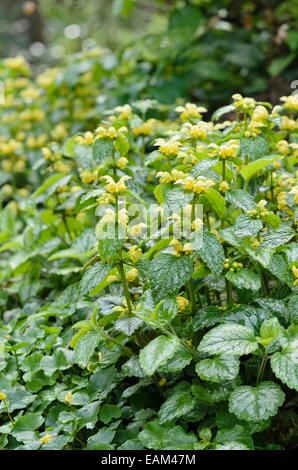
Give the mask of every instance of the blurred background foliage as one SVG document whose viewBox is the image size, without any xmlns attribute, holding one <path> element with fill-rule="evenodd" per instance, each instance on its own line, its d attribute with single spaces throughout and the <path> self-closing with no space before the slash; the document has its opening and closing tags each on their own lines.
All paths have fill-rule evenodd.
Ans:
<svg viewBox="0 0 298 470">
<path fill-rule="evenodd" d="M 298 0 L 243 0 L 192 0 L 188 1 L 162 0 L 42 0 L 38 1 L 0 0 L 0 55 L 5 56 L 24 55 L 38 71 L 45 66 L 67 62 L 70 55 L 97 45 L 111 50 L 109 67 L 117 84 L 117 92 L 120 102 L 149 97 L 157 99 L 164 103 L 169 103 L 181 98 L 201 102 L 213 109 L 224 104 L 234 92 L 276 102 L 279 96 L 292 93 L 291 83 L 298 78 L 297 54 L 298 50 Z"/>
</svg>

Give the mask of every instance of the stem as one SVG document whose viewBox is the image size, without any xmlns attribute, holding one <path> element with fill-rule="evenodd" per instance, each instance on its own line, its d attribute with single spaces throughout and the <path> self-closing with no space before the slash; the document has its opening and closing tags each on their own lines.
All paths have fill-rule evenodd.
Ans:
<svg viewBox="0 0 298 470">
<path fill-rule="evenodd" d="M 10 413 L 8 409 L 7 401 L 5 400 L 3 401 L 5 409 L 9 419 L 10 420 L 13 425 L 14 423 L 15 422 Z"/>
<path fill-rule="evenodd" d="M 254 262 L 253 264 L 258 272 L 260 276 L 262 285 L 263 292 L 265 297 L 269 296 L 268 295 L 268 291 L 261 268 L 258 262 Z"/>
<path fill-rule="evenodd" d="M 225 278 L 226 289 L 227 297 L 227 302 L 229 307 L 232 307 L 233 303 L 232 292 L 232 288 L 231 284 L 229 280 Z"/>
<path fill-rule="evenodd" d="M 260 384 L 258 383 L 262 380 L 264 373 L 265 369 L 268 358 L 266 353 L 265 353 L 262 359 L 258 372 L 256 381 L 256 385 Z"/>
<path fill-rule="evenodd" d="M 224 158 L 222 161 L 222 180 L 225 181 L 226 175 L 226 161 Z"/>
<path fill-rule="evenodd" d="M 270 184 L 271 200 L 273 204 L 274 202 L 274 193 L 273 178 L 273 173 L 271 170 L 270 179 Z"/>
<path fill-rule="evenodd" d="M 189 297 L 191 310 L 192 313 L 195 313 L 196 309 L 196 301 L 195 294 L 194 290 L 193 281 L 194 280 L 190 279 L 187 284 Z"/>
<path fill-rule="evenodd" d="M 125 275 L 124 267 L 123 265 L 123 261 L 120 261 L 120 262 L 117 267 L 120 275 L 122 284 L 124 291 L 127 307 L 130 314 L 132 313 L 132 304 L 127 281 Z"/>
<path fill-rule="evenodd" d="M 109 341 L 113 342 L 115 344 L 120 347 L 123 351 L 123 352 L 126 356 L 131 357 L 134 355 L 130 348 L 127 347 L 123 345 L 116 340 L 111 337 L 107 334 L 106 334 L 102 331 L 101 330 L 100 334 Z"/>
</svg>

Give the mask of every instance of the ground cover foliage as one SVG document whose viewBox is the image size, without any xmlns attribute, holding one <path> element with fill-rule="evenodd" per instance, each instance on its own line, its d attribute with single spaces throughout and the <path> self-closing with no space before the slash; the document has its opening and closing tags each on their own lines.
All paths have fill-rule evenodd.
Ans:
<svg viewBox="0 0 298 470">
<path fill-rule="evenodd" d="M 98 90 L 100 80 L 105 91 L 109 67 L 104 56 L 99 62 L 97 50 L 74 58 L 66 69 L 52 69 L 32 81 L 27 64 L 21 58 L 7 59 L 1 66 L 1 77 L 6 79 L 6 99 L 1 112 L 1 119 L 0 306 L 0 447 L 7 449 L 271 449 L 290 449 L 297 444 L 297 343 L 298 269 L 297 218 L 298 188 L 297 95 L 282 97 L 277 107 L 236 94 L 208 120 L 205 107 L 189 103 L 164 106 L 153 100 L 136 100 L 127 105 L 110 107 L 115 95 L 104 100 Z M 156 231 L 147 237 L 145 222 L 136 221 L 130 209 L 136 202 L 145 207 L 155 203 L 158 220 Z M 190 210 L 191 232 L 187 237 L 174 238 L 182 206 Z M 118 238 L 101 237 L 103 227 L 116 222 Z M 203 218 L 196 216 L 195 205 L 203 204 Z M 125 195 L 127 206 L 119 204 Z"/>
</svg>

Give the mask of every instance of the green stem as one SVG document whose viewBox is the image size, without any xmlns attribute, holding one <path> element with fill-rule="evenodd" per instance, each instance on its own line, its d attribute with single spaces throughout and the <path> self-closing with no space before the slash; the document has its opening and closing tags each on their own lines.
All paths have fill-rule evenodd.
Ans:
<svg viewBox="0 0 298 470">
<path fill-rule="evenodd" d="M 233 303 L 232 291 L 232 287 L 230 282 L 229 280 L 225 278 L 226 289 L 227 297 L 227 302 L 229 307 L 232 307 Z"/>
<path fill-rule="evenodd" d="M 127 307 L 130 314 L 132 313 L 132 304 L 127 281 L 125 275 L 124 267 L 123 265 L 123 261 L 119 261 L 121 262 L 117 265 L 118 269 L 122 284 L 125 296 Z"/>
<path fill-rule="evenodd" d="M 190 279 L 187 284 L 188 291 L 190 304 L 192 314 L 193 313 L 195 313 L 196 309 L 196 301 L 195 294 L 194 290 L 193 281 L 194 280 Z"/>
<path fill-rule="evenodd" d="M 8 416 L 8 417 L 12 424 L 14 424 L 14 422 L 15 422 L 10 413 L 8 408 L 7 401 L 5 400 L 2 402 L 4 403 L 4 407 Z"/>
<path fill-rule="evenodd" d="M 225 181 L 226 175 L 226 161 L 224 158 L 222 161 L 222 180 Z"/>
<path fill-rule="evenodd" d="M 265 353 L 262 359 L 258 372 L 256 381 L 256 385 L 260 384 L 258 383 L 262 380 L 264 373 L 265 369 L 268 358 L 266 353 Z"/>
<path fill-rule="evenodd" d="M 273 204 L 274 202 L 274 190 L 273 177 L 273 173 L 271 170 L 270 179 L 270 184 L 271 200 Z"/>
</svg>

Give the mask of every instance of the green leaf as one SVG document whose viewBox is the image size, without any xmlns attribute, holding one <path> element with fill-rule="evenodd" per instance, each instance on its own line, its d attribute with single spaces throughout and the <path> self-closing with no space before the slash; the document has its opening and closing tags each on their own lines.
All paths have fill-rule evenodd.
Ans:
<svg viewBox="0 0 298 470">
<path fill-rule="evenodd" d="M 231 441 L 224 444 L 220 444 L 216 445 L 215 450 L 225 451 L 236 450 L 245 451 L 250 449 L 245 445 L 238 442 Z"/>
<path fill-rule="evenodd" d="M 95 434 L 88 438 L 86 449 L 89 450 L 111 450 L 114 448 L 111 444 L 114 438 L 116 431 L 112 429 L 106 428 L 102 428 Z"/>
<path fill-rule="evenodd" d="M 214 121 L 216 121 L 221 118 L 224 114 L 230 113 L 235 111 L 236 108 L 235 105 L 231 104 L 226 106 L 221 107 L 214 112 L 211 119 Z"/>
<path fill-rule="evenodd" d="M 281 328 L 277 318 L 273 317 L 263 322 L 260 329 L 260 337 L 258 338 L 258 342 L 262 344 L 264 345 L 262 346 L 267 346 L 277 339 L 279 339 L 278 338 L 280 334 Z"/>
<path fill-rule="evenodd" d="M 192 360 L 192 356 L 191 352 L 187 350 L 183 347 L 181 347 L 176 351 L 172 357 L 165 365 L 161 366 L 159 372 L 162 373 L 171 373 L 178 372 L 185 368 L 186 366 L 190 364 Z"/>
<path fill-rule="evenodd" d="M 255 237 L 259 232 L 262 228 L 263 225 L 261 220 L 257 219 L 254 219 L 247 215 L 244 214 L 239 216 L 236 220 L 234 227 L 234 231 L 237 236 L 242 237 L 248 237 L 252 236 Z"/>
<path fill-rule="evenodd" d="M 99 343 L 100 339 L 100 335 L 98 331 L 92 330 L 91 331 L 87 331 L 84 335 L 80 337 L 76 344 L 75 348 L 74 353 L 75 362 L 81 367 L 86 367 L 95 350 Z"/>
<path fill-rule="evenodd" d="M 217 326 L 207 333 L 200 342 L 198 349 L 201 352 L 209 354 L 228 354 L 238 356 L 253 352 L 258 348 L 258 344 L 254 335 L 253 329 L 245 326 L 234 323 L 230 323 Z"/>
<path fill-rule="evenodd" d="M 215 211 L 219 218 L 223 218 L 225 214 L 226 205 L 225 200 L 225 198 L 217 191 L 213 189 L 208 189 L 208 190 L 204 192 L 202 198 L 207 200 L 213 210 Z"/>
<path fill-rule="evenodd" d="M 246 211 L 255 209 L 257 205 L 254 199 L 250 194 L 243 190 L 239 189 L 237 190 L 232 190 L 226 193 L 226 200 L 236 207 Z"/>
<path fill-rule="evenodd" d="M 105 404 L 100 408 L 99 415 L 98 414 L 99 418 L 104 424 L 107 424 L 113 420 L 121 417 L 122 413 L 121 409 L 118 406 L 110 404 Z"/>
<path fill-rule="evenodd" d="M 170 359 L 173 357 L 174 353 L 178 350 L 180 346 L 180 340 L 176 337 L 169 337 L 161 335 L 150 342 L 145 348 L 140 351 L 140 364 L 145 373 L 150 376 L 153 375 L 158 368 L 163 365 Z"/>
<path fill-rule="evenodd" d="M 229 401 L 229 408 L 230 412 L 235 414 L 240 420 L 256 422 L 265 420 L 277 414 L 278 408 L 284 403 L 285 396 L 280 387 L 273 382 L 268 381 L 266 382 L 262 382 L 255 387 L 249 386 L 241 386 L 237 388 L 231 393 Z"/>
<path fill-rule="evenodd" d="M 267 156 L 269 152 L 269 148 L 267 140 L 264 137 L 260 136 L 256 136 L 258 137 L 250 138 L 242 138 L 241 141 L 241 154 L 242 156 L 246 156 L 253 160 L 259 159 L 262 157 Z"/>
<path fill-rule="evenodd" d="M 203 243 L 201 248 L 197 250 L 197 251 L 201 258 L 208 266 L 214 274 L 218 274 L 222 273 L 225 256 L 223 248 L 221 244 L 214 235 L 206 232 L 204 232 L 203 239 Z"/>
<path fill-rule="evenodd" d="M 268 70 L 269 72 L 272 77 L 276 77 L 286 69 L 293 61 L 296 57 L 296 53 L 295 53 L 288 54 L 290 55 L 275 58 L 271 63 Z"/>
<path fill-rule="evenodd" d="M 161 424 L 157 419 L 146 424 L 142 432 L 140 432 L 138 436 L 145 448 L 157 450 L 189 450 L 193 449 L 193 445 L 198 441 L 193 433 L 186 433 L 181 426 L 174 426 L 174 428 L 172 424 Z"/>
<path fill-rule="evenodd" d="M 113 147 L 113 142 L 111 139 L 103 138 L 98 138 L 100 139 L 96 139 L 92 146 L 92 154 L 94 161 L 98 164 L 99 164 L 104 160 L 112 157 Z"/>
<path fill-rule="evenodd" d="M 254 161 L 249 163 L 242 168 L 240 172 L 241 175 L 245 181 L 249 181 L 255 174 L 278 159 L 280 159 L 280 156 L 276 155 L 278 156 L 265 157 Z"/>
<path fill-rule="evenodd" d="M 131 316 L 122 317 L 117 320 L 114 324 L 115 329 L 118 331 L 122 332 L 128 336 L 130 336 L 141 326 L 143 322 L 139 318 L 129 315 Z"/>
<path fill-rule="evenodd" d="M 111 264 L 103 263 L 97 263 L 86 270 L 84 274 L 80 283 L 80 291 L 81 295 L 85 295 L 89 293 L 93 289 L 108 275 L 112 268 Z"/>
<path fill-rule="evenodd" d="M 104 263 L 117 264 L 121 259 L 122 255 L 123 241 L 122 241 L 118 239 L 103 239 L 98 241 L 98 249 L 99 255 L 101 259 Z"/>
<path fill-rule="evenodd" d="M 182 383 L 178 385 L 177 390 L 172 392 L 171 396 L 164 402 L 160 409 L 158 413 L 161 424 L 169 422 L 177 419 L 181 417 L 186 416 L 193 410 L 196 404 L 196 400 L 191 396 L 190 389 L 190 385 L 187 383 Z"/>
<path fill-rule="evenodd" d="M 215 441 L 224 444 L 228 444 L 232 442 L 236 442 L 244 445 L 252 449 L 254 448 L 253 440 L 248 430 L 242 425 L 237 424 L 231 428 L 227 428 L 219 430 L 216 435 Z"/>
<path fill-rule="evenodd" d="M 226 274 L 226 278 L 239 289 L 246 289 L 254 291 L 258 291 L 261 287 L 261 279 L 259 275 L 252 270 L 247 268 L 243 268 L 238 271 L 234 272 L 230 271 Z"/>
<path fill-rule="evenodd" d="M 45 193 L 47 193 L 47 195 L 53 194 L 56 190 L 58 188 L 67 184 L 71 178 L 71 174 L 66 176 L 63 174 L 55 174 L 46 179 L 46 181 L 33 193 L 33 197 L 38 197 Z"/>
<path fill-rule="evenodd" d="M 298 391 L 298 340 L 293 340 L 285 347 L 279 352 L 275 352 L 271 358 L 270 363 L 271 363 L 271 367 L 276 377 L 284 383 L 290 388 Z"/>
<path fill-rule="evenodd" d="M 164 191 L 164 200 L 162 201 L 168 209 L 169 211 L 178 212 L 182 209 L 188 204 L 190 204 L 193 198 L 193 194 L 185 192 L 182 188 L 178 187 L 173 187 L 175 188 L 170 187 Z"/>
<path fill-rule="evenodd" d="M 52 356 L 45 356 L 41 359 L 40 363 L 40 367 L 44 372 L 46 376 L 51 376 L 58 370 L 65 370 L 72 366 L 73 360 L 73 352 L 69 350 L 60 348 L 55 350 Z"/>
<path fill-rule="evenodd" d="M 27 431 L 33 431 L 37 429 L 41 426 L 44 421 L 44 419 L 41 414 L 37 413 L 28 413 L 22 416 L 21 416 L 15 421 L 12 434 L 15 435 L 15 434 Z"/>
<path fill-rule="evenodd" d="M 279 246 L 281 246 L 285 244 L 289 241 L 295 236 L 295 232 L 292 228 L 292 227 L 286 224 L 282 224 L 278 229 L 274 230 L 270 230 L 264 234 L 264 239 L 260 246 L 260 249 L 269 248 L 275 248 Z"/>
<path fill-rule="evenodd" d="M 183 256 L 178 257 L 169 253 L 163 253 L 152 260 L 149 270 L 149 277 L 154 293 L 160 297 L 175 292 L 189 280 L 193 271 L 193 264 L 189 257 Z"/>
<path fill-rule="evenodd" d="M 202 380 L 213 382 L 220 382 L 234 379 L 238 375 L 239 371 L 239 359 L 236 357 L 231 355 L 223 354 L 224 355 L 213 357 L 215 358 L 201 360 L 195 367 L 196 372 Z"/>
</svg>

